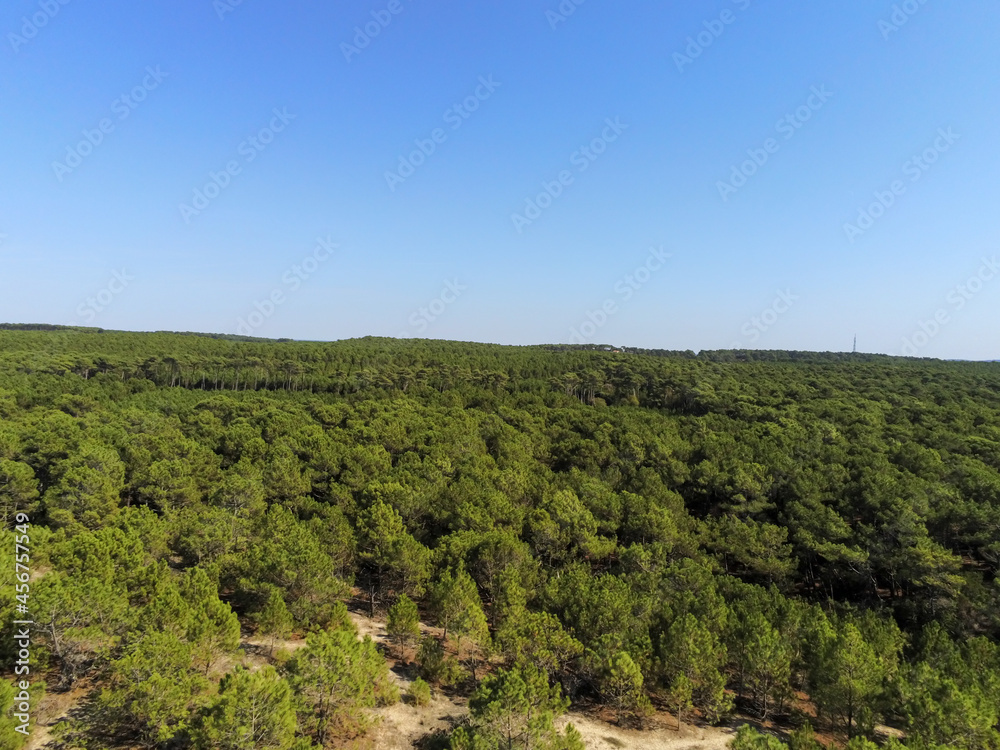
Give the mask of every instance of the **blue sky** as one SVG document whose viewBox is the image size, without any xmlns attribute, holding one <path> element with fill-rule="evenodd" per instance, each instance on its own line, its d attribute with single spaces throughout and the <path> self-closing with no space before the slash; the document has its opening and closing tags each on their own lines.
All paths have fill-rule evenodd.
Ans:
<svg viewBox="0 0 1000 750">
<path fill-rule="evenodd" d="M 367 335 L 414 336 L 520 344 L 581 341 L 673 349 L 753 348 L 849 351 L 855 332 L 862 351 L 967 359 L 1000 359 L 1000 209 L 1000 8 L 991 0 L 789 4 L 742 0 L 681 3 L 511 0 L 454 6 L 409 0 L 325 4 L 299 2 L 11 0 L 0 13 L 0 260 L 0 319 L 138 330 L 193 330 L 328 340 Z"/>
</svg>

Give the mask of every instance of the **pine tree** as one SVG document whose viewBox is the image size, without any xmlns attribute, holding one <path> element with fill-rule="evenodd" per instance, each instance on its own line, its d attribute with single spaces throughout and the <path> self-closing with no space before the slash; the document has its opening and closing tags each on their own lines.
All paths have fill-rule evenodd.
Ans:
<svg viewBox="0 0 1000 750">
<path fill-rule="evenodd" d="M 727 648 L 720 641 L 720 634 L 714 632 L 700 619 L 688 611 L 682 616 L 676 617 L 660 640 L 658 665 L 660 673 L 660 681 L 674 698 L 671 702 L 682 713 L 688 709 L 688 698 L 705 711 L 710 718 L 717 720 L 731 709 L 732 699 L 725 691 L 726 677 L 723 671 L 727 656 Z"/>
<path fill-rule="evenodd" d="M 489 637 L 486 619 L 475 582 L 462 566 L 453 574 L 451 570 L 445 571 L 431 589 L 431 601 L 439 622 L 443 628 L 446 642 L 449 629 L 458 637 L 459 660 L 461 660 L 461 644 L 463 637 L 480 644 L 484 643 Z"/>
<path fill-rule="evenodd" d="M 679 674 L 670 685 L 667 695 L 667 703 L 675 710 L 677 721 L 677 730 L 680 731 L 683 724 L 683 717 L 685 713 L 693 708 L 693 696 L 694 686 L 690 679 L 684 674 Z"/>
<path fill-rule="evenodd" d="M 562 697 L 559 686 L 551 686 L 543 672 L 530 666 L 511 670 L 502 670 L 484 679 L 470 699 L 470 726 L 456 731 L 452 739 L 452 750 L 485 750 L 495 748 L 517 748 L 525 750 L 579 750 L 582 746 L 578 732 L 570 725 L 562 735 L 555 730 L 554 720 L 566 711 L 570 702 Z"/>
<path fill-rule="evenodd" d="M 262 515 L 266 509 L 265 496 L 261 473 L 250 461 L 243 459 L 227 472 L 215 495 L 215 503 L 226 510 L 230 518 L 231 545 L 239 547 L 248 534 L 251 522 Z"/>
<path fill-rule="evenodd" d="M 292 616 L 288 610 L 281 592 L 277 587 L 269 586 L 267 590 L 267 597 L 263 608 L 252 616 L 257 626 L 257 634 L 269 638 L 269 656 L 273 653 L 275 641 L 281 639 L 286 639 L 291 634 L 294 622 Z"/>
<path fill-rule="evenodd" d="M 792 732 L 789 739 L 789 750 L 825 750 L 825 746 L 815 738 L 815 733 L 811 725 L 808 722 Z"/>
<path fill-rule="evenodd" d="M 370 615 L 374 617 L 378 597 L 387 592 L 405 593 L 410 596 L 420 596 L 430 572 L 430 551 L 414 539 L 407 531 L 402 519 L 393 507 L 379 500 L 360 515 L 358 522 L 359 560 L 367 573 L 370 607 Z"/>
<path fill-rule="evenodd" d="M 32 586 L 31 595 L 33 617 L 39 634 L 39 651 L 55 657 L 58 661 L 62 687 L 68 687 L 83 674 L 101 663 L 106 663 L 106 655 L 128 627 L 134 623 L 134 613 L 129 609 L 127 599 L 104 577 L 96 578 L 81 572 L 71 575 L 53 570 Z"/>
<path fill-rule="evenodd" d="M 396 643 L 401 657 L 405 648 L 410 647 L 418 641 L 421 633 L 420 629 L 419 612 L 416 604 L 407 596 L 403 593 L 389 610 L 386 628 L 388 636 Z"/>
<path fill-rule="evenodd" d="M 431 700 L 431 690 L 429 684 L 421 678 L 417 678 L 409 687 L 407 692 L 407 696 L 414 705 L 422 707 L 428 705 Z"/>
<path fill-rule="evenodd" d="M 464 670 L 454 657 L 447 653 L 442 642 L 432 635 L 427 635 L 421 640 L 416 659 L 419 665 L 422 676 L 428 680 L 443 686 L 454 685 L 465 676 Z"/>
<path fill-rule="evenodd" d="M 37 505 L 38 491 L 38 483 L 34 473 L 30 466 L 24 463 L 0 458 L 0 528 L 8 529 L 16 513 L 20 512 L 33 513 Z"/>
<path fill-rule="evenodd" d="M 300 700 L 300 719 L 319 744 L 324 745 L 333 735 L 362 733 L 371 725 L 372 717 L 368 710 L 379 704 L 398 701 L 398 690 L 391 681 L 386 663 L 369 636 L 360 641 L 354 628 L 343 627 L 332 631 L 318 631 L 309 635 L 305 647 L 298 651 L 289 663 L 290 682 Z"/>
<path fill-rule="evenodd" d="M 740 728 L 731 744 L 731 750 L 787 750 L 787 746 L 777 738 L 768 734 L 764 734 L 747 724 L 743 724 Z"/>
<path fill-rule="evenodd" d="M 194 645 L 196 659 L 204 665 L 206 675 L 218 655 L 234 652 L 239 646 L 241 633 L 239 620 L 228 604 L 219 600 L 217 586 L 210 580 L 202 568 L 193 568 L 186 572 L 180 583 L 179 590 L 188 610 L 187 640 Z"/>
<path fill-rule="evenodd" d="M 816 683 L 815 696 L 825 713 L 841 718 L 847 733 L 852 737 L 859 731 L 869 728 L 874 720 L 873 706 L 882 693 L 885 674 L 885 668 L 872 647 L 853 623 L 847 622 L 842 625 L 835 640 L 828 649 L 822 670 L 819 675 L 812 675 Z"/>
<path fill-rule="evenodd" d="M 192 733 L 193 745 L 198 750 L 286 750 L 294 744 L 297 725 L 290 686 L 270 665 L 252 673 L 241 666 L 221 680 L 218 695 L 203 712 Z"/>
<path fill-rule="evenodd" d="M 207 683 L 193 667 L 192 647 L 180 641 L 171 633 L 154 631 L 142 635 L 130 646 L 125 655 L 111 664 L 108 684 L 100 696 L 100 702 L 115 729 L 134 735 L 151 744 L 166 743 L 187 727 L 196 697 L 206 689 Z"/>
<path fill-rule="evenodd" d="M 761 720 L 766 722 L 777 705 L 783 703 L 790 691 L 791 660 L 792 656 L 791 645 L 760 613 L 753 613 L 748 619 L 740 635 L 745 639 L 744 662 L 742 670 L 746 677 L 751 696 L 757 708 Z"/>
<path fill-rule="evenodd" d="M 44 504 L 51 523 L 55 526 L 82 526 L 89 529 L 96 529 L 105 525 L 118 511 L 122 493 L 125 487 L 125 468 L 116 451 L 103 444 L 90 442 L 82 444 L 77 452 L 59 465 L 59 481 L 45 493 Z"/>
<path fill-rule="evenodd" d="M 561 671 L 570 669 L 575 659 L 583 653 L 583 646 L 563 628 L 557 617 L 548 612 L 533 612 L 523 609 L 505 616 L 495 638 L 495 643 L 508 665 L 530 664 L 546 672 L 551 678 Z"/>
<path fill-rule="evenodd" d="M 602 692 L 615 711 L 619 725 L 627 718 L 641 719 L 651 712 L 649 700 L 643 691 L 644 678 L 639 667 L 626 652 L 618 652 L 610 658 L 605 666 L 601 684 Z"/>
</svg>

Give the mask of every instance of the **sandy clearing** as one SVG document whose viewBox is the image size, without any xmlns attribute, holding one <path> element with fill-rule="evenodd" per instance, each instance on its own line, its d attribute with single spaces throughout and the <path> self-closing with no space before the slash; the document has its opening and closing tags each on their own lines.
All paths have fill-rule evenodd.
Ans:
<svg viewBox="0 0 1000 750">
<path fill-rule="evenodd" d="M 675 731 L 673 719 L 665 715 L 654 716 L 649 723 L 650 728 L 642 732 L 623 729 L 578 712 L 571 712 L 557 722 L 560 729 L 571 721 L 583 737 L 589 750 L 723 750 L 727 748 L 737 729 L 719 728 L 702 728 L 684 725 L 681 732 Z M 419 740 L 440 731 L 447 731 L 468 715 L 467 699 L 451 698 L 436 691 L 431 704 L 421 708 L 404 702 L 378 710 L 382 724 L 370 734 L 375 746 L 387 750 L 411 750 Z M 390 648 L 384 622 L 372 619 L 360 612 L 350 611 L 350 617 L 362 637 L 369 635 L 376 643 Z M 404 694 L 411 680 L 393 670 L 392 675 Z M 422 632 L 440 636 L 440 630 L 421 623 Z"/>
<path fill-rule="evenodd" d="M 651 729 L 644 731 L 626 730 L 575 712 L 571 712 L 559 721 L 559 727 L 571 722 L 581 734 L 589 750 L 725 750 L 735 734 L 736 729 L 722 728 L 702 728 L 684 725 L 679 733 L 662 725 L 659 716 L 653 718 Z"/>
<path fill-rule="evenodd" d="M 557 722 L 560 728 L 571 721 L 581 734 L 589 750 L 726 750 L 735 732 L 736 728 L 703 728 L 685 725 L 679 733 L 673 729 L 674 723 L 671 717 L 661 714 L 654 716 L 649 723 L 649 729 L 642 731 L 623 729 L 579 712 L 571 712 Z M 383 750 L 411 750 L 427 737 L 448 731 L 468 715 L 468 699 L 449 696 L 435 689 L 430 705 L 418 707 L 404 701 L 377 710 L 380 721 L 367 738 L 369 746 Z M 40 707 L 39 721 L 27 746 L 27 750 L 42 750 L 52 739 L 48 729 L 80 703 L 87 691 L 82 685 L 70 693 L 46 695 Z M 385 649 L 390 668 L 396 666 L 383 622 L 352 610 L 350 617 L 361 637 L 368 636 Z M 267 654 L 272 644 L 269 639 L 250 636 L 240 639 L 246 655 L 231 661 L 258 668 L 269 661 Z M 412 680 L 403 670 L 391 669 L 390 674 L 399 687 L 401 694 L 405 694 Z M 304 638 L 274 641 L 274 649 L 293 651 L 306 645 Z M 440 629 L 421 624 L 422 632 L 441 636 Z"/>
<path fill-rule="evenodd" d="M 419 707 L 403 702 L 378 710 L 381 722 L 370 734 L 376 748 L 387 750 L 412 750 L 421 739 L 439 732 L 447 731 L 467 715 L 468 710 L 466 701 L 452 699 L 439 693 L 432 698 L 431 703 L 424 707 Z"/>
<path fill-rule="evenodd" d="M 47 691 L 37 706 L 37 712 L 33 717 L 31 734 L 25 746 L 25 750 L 39 750 L 49 744 L 53 739 L 51 733 L 52 728 L 60 721 L 68 716 L 71 711 L 81 704 L 93 687 L 89 680 L 83 679 L 67 692 Z"/>
</svg>

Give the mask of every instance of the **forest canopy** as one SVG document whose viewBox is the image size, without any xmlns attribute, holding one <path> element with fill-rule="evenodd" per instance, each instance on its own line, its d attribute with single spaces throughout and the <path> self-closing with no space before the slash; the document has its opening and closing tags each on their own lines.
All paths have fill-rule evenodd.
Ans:
<svg viewBox="0 0 1000 750">
<path fill-rule="evenodd" d="M 602 706 L 620 723 L 637 726 L 655 709 L 685 720 L 719 722 L 736 712 L 792 730 L 792 747 L 813 747 L 806 724 L 857 749 L 886 740 L 880 726 L 898 729 L 894 747 L 1000 749 L 1000 365 L 858 355 L 773 352 L 649 352 L 608 347 L 522 347 L 378 338 L 318 343 L 76 329 L 0 330 L 0 656 L 7 680 L 0 685 L 0 747 L 19 747 L 9 729 L 14 683 L 14 524 L 19 512 L 31 518 L 33 645 L 50 691 L 88 685 L 94 710 L 62 728 L 80 747 L 330 747 L 368 731 L 378 706 L 400 699 L 382 654 L 353 627 L 344 604 L 361 601 L 368 614 L 387 618 L 395 651 L 414 655 L 426 683 L 466 689 L 473 712 L 448 741 L 454 748 L 578 748 L 582 740 L 552 722 L 571 705 Z M 294 632 L 307 637 L 303 648 L 252 672 L 239 665 L 238 649 L 247 633 L 279 641 Z M 745 730 L 737 747 L 772 747 L 776 739 Z M 422 619 L 444 630 L 441 638 L 420 637 Z"/>
</svg>

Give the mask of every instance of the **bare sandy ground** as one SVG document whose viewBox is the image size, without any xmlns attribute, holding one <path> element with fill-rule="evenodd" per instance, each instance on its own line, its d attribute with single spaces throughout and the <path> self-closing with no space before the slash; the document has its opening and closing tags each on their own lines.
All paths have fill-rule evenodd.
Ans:
<svg viewBox="0 0 1000 750">
<path fill-rule="evenodd" d="M 661 726 L 645 731 L 630 731 L 572 712 L 560 721 L 560 726 L 570 721 L 581 734 L 589 750 L 722 750 L 727 747 L 735 734 L 734 729 L 702 728 L 684 725 L 680 732 Z"/>
<path fill-rule="evenodd" d="M 675 724 L 671 718 L 655 717 L 650 721 L 651 729 L 644 731 L 632 731 L 609 724 L 577 712 L 570 712 L 558 722 L 560 728 L 571 722 L 581 734 L 589 750 L 720 750 L 727 748 L 736 731 L 732 729 L 701 728 L 685 725 L 680 732 L 672 728 Z M 466 699 L 448 697 L 436 692 L 430 706 L 417 707 L 403 702 L 380 710 L 381 724 L 372 734 L 374 747 L 387 750 L 412 750 L 421 739 L 440 731 L 446 731 L 469 714 Z M 352 611 L 351 618 L 362 636 L 370 635 L 375 642 L 388 647 L 388 641 L 384 623 Z M 393 671 L 393 676 L 400 687 L 401 693 L 405 693 L 410 681 Z M 422 624 L 422 630 L 440 635 L 436 628 L 428 628 Z"/>
<path fill-rule="evenodd" d="M 573 712 L 558 722 L 560 727 L 571 721 L 581 734 L 589 750 L 723 750 L 727 748 L 735 732 L 728 729 L 702 729 L 685 726 L 681 733 L 661 727 L 646 731 L 628 731 Z M 446 731 L 468 714 L 466 702 L 437 695 L 429 706 L 421 708 L 402 703 L 380 710 L 381 723 L 371 734 L 374 747 L 387 750 L 412 750 L 423 737 Z"/>
<path fill-rule="evenodd" d="M 583 737 L 589 750 L 725 750 L 736 731 L 732 729 L 701 728 L 685 725 L 680 732 L 676 731 L 672 719 L 665 716 L 653 716 L 646 731 L 627 730 L 578 712 L 572 712 L 558 721 L 560 728 L 571 721 Z M 412 750 L 423 740 L 437 733 L 445 733 L 468 715 L 467 700 L 434 691 L 431 703 L 421 708 L 403 701 L 377 710 L 380 720 L 362 745 L 380 750 Z M 50 727 L 76 707 L 87 692 L 82 685 L 70 693 L 46 695 L 40 707 L 38 725 L 26 746 L 27 750 L 43 750 L 51 741 Z M 240 661 L 252 668 L 266 664 L 272 644 L 269 639 L 246 637 L 242 639 L 245 656 L 221 661 L 216 667 L 223 671 Z M 384 622 L 352 611 L 351 618 L 362 637 L 368 635 L 391 655 Z M 274 642 L 274 650 L 294 651 L 306 644 L 302 638 Z M 403 670 L 395 669 L 391 673 L 403 695 L 412 681 Z M 440 635 L 440 630 L 421 624 L 423 632 Z M 390 666 L 395 666 L 394 660 L 390 658 Z"/>
</svg>

